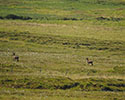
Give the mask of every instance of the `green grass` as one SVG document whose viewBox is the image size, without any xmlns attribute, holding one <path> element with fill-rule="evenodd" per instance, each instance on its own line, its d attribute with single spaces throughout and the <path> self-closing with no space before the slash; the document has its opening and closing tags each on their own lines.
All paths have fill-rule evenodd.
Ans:
<svg viewBox="0 0 125 100">
<path fill-rule="evenodd" d="M 120 95 L 122 90 L 124 94 L 124 83 L 125 79 L 124 75 L 125 71 L 124 67 L 125 63 L 124 58 L 124 46 L 125 42 L 123 33 L 120 33 L 125 30 L 123 28 L 121 32 L 122 25 L 115 25 L 107 24 L 109 25 L 104 25 L 100 22 L 95 23 L 88 21 L 85 23 L 78 21 L 73 21 L 75 22 L 70 21 L 66 22 L 60 21 L 40 21 L 38 22 L 34 20 L 30 21 L 12 20 L 1 20 L 0 35 L 0 49 L 1 53 L 0 58 L 0 74 L 1 78 L 0 83 L 2 87 L 7 88 L 16 88 L 18 92 L 20 88 L 26 89 L 33 89 L 34 91 L 37 89 L 46 89 L 50 92 L 52 90 L 56 92 L 56 89 L 67 89 L 73 92 L 78 91 L 102 91 L 102 94 L 106 92 L 103 91 L 110 91 L 109 94 L 116 91 Z M 60 94 L 58 98 L 56 94 L 52 97 L 54 100 L 64 98 L 67 100 L 74 98 L 76 100 L 82 99 L 82 96 L 74 97 L 65 97 Z M 16 54 L 20 57 L 20 61 L 18 62 L 13 61 L 12 52 L 16 52 Z M 94 66 L 87 65 L 86 60 L 84 60 L 88 57 L 94 61 Z M 10 95 L 9 99 L 14 98 L 18 98 L 23 99 L 16 94 L 15 96 Z M 104 33 L 102 38 L 102 34 L 96 33 L 96 27 L 98 31 L 100 27 L 100 32 Z M 82 26 L 89 26 L 89 29 L 86 31 L 84 27 Z M 2 95 L 2 99 L 7 99 L 6 95 Z M 122 100 L 123 96 L 119 97 L 116 97 Z M 87 100 L 91 99 L 91 97 L 86 97 Z M 30 97 L 24 95 L 28 100 Z M 40 99 L 35 96 L 31 97 Z M 112 100 L 114 95 L 111 95 Z M 94 34 L 89 32 L 95 32 Z M 51 99 L 51 96 L 47 97 Z M 102 99 L 97 97 L 96 99 Z M 92 93 L 93 97 L 95 95 Z M 107 30 L 103 29 L 107 28 Z M 121 35 L 121 37 L 117 36 Z M 36 93 L 37 95 L 40 93 Z M 32 91 L 28 90 L 26 91 Z"/>
<path fill-rule="evenodd" d="M 125 28 L 124 30 L 125 23 L 124 16 L 125 8 L 124 10 L 125 0 L 58 0 L 20 0 L 22 1 L 14 0 L 0 0 L 0 17 L 2 17 L 0 20 L 0 99 L 5 100 L 27 100 L 31 99 L 44 100 L 98 100 L 124 100 L 125 84 L 125 33 Z M 22 18 L 23 19 L 8 19 L 6 16 L 10 14 L 13 14 Z M 19 56 L 20 60 L 19 62 L 14 61 L 12 54 L 14 52 Z M 87 58 L 94 61 L 94 65 L 92 66 L 87 64 L 86 59 Z M 23 20 L 27 17 L 33 18 L 29 20 Z"/>
<path fill-rule="evenodd" d="M 22 100 L 26 100 L 33 99 L 42 100 L 40 99 L 45 100 L 60 100 L 58 99 L 63 100 L 89 100 L 93 99 L 94 100 L 124 100 L 124 93 L 122 92 L 118 93 L 120 92 L 102 92 L 98 91 L 100 92 L 96 91 L 97 92 L 93 91 L 95 92 L 85 91 L 76 91 L 64 90 L 66 91 L 60 90 L 55 90 L 57 91 L 53 90 L 55 91 L 51 90 L 34 90 L 30 89 L 30 91 L 26 89 L 25 90 L 23 89 L 15 89 L 7 88 L 9 89 L 3 88 L 0 91 L 1 96 L 0 98 L 4 100 L 16 100 L 14 99 Z"/>
<path fill-rule="evenodd" d="M 42 0 L 26 0 L 28 1 L 22 0 L 21 1 L 15 0 L 5 0 L 7 1 L 2 0 L 0 1 L 1 5 L 0 4 L 1 8 L 0 15 L 4 16 L 10 14 L 14 14 L 27 16 L 40 19 L 44 17 L 47 17 L 47 19 L 59 19 L 63 17 L 72 17 L 77 18 L 88 19 L 95 18 L 99 16 L 113 17 L 117 17 L 124 18 L 124 9 L 125 1 L 123 0 L 117 0 L 119 1 L 113 0 L 77 0 Z M 100 2 L 101 1 L 103 2 Z"/>
<path fill-rule="evenodd" d="M 105 79 L 95 78 L 91 78 L 77 79 L 73 80 L 67 77 L 56 77 L 48 76 L 48 77 L 35 76 L 33 77 L 29 75 L 23 75 L 22 77 L 18 76 L 18 78 L 16 77 L 17 75 L 8 76 L 8 75 L 6 76 L 2 76 L 0 80 L 0 83 L 1 87 L 13 88 L 17 88 L 32 89 L 46 89 L 55 90 L 59 89 L 64 90 L 69 90 L 86 91 L 125 91 L 125 86 L 124 84 L 125 80 L 121 79 Z"/>
</svg>

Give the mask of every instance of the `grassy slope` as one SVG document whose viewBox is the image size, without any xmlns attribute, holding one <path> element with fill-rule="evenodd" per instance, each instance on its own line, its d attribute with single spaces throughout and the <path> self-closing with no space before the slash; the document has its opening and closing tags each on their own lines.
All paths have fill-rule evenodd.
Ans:
<svg viewBox="0 0 125 100">
<path fill-rule="evenodd" d="M 107 2 L 99 2 L 100 0 L 37 0 L 23 0 L 19 1 L 15 0 L 0 0 L 0 16 L 5 16 L 9 14 L 12 14 L 24 16 L 28 16 L 34 19 L 26 21 L 18 20 L 0 20 L 0 78 L 0 83 L 1 91 L 0 89 L 1 98 L 6 100 L 15 99 L 28 99 L 32 98 L 37 99 L 47 99 L 42 97 L 43 93 L 48 99 L 58 100 L 56 99 L 67 100 L 73 99 L 76 100 L 82 100 L 83 96 L 87 100 L 94 98 L 96 100 L 105 99 L 109 100 L 113 99 L 115 100 L 119 99 L 123 100 L 124 96 L 124 92 L 117 92 L 120 91 L 125 91 L 124 83 L 125 79 L 124 72 L 125 74 L 125 62 L 123 58 L 125 57 L 125 45 L 125 34 L 124 36 L 125 31 L 124 27 L 125 20 L 116 21 L 110 20 L 96 20 L 97 17 L 114 18 L 125 18 L 124 12 L 125 12 L 124 8 L 125 0 L 102 0 Z M 13 61 L 12 56 L 12 52 L 16 52 L 16 54 L 20 56 L 20 62 Z M 94 61 L 94 66 L 87 65 L 85 60 L 87 56 Z M 79 19 L 81 18 L 84 20 L 78 20 L 74 21 L 70 20 L 65 21 L 63 20 L 56 20 L 62 18 L 75 18 Z M 69 96 L 64 96 L 66 91 L 55 91 L 55 89 L 62 89 L 62 87 L 71 90 L 66 94 Z M 48 90 L 33 90 L 31 88 L 35 89 L 39 87 L 41 89 L 52 89 L 52 91 Z M 81 92 L 81 90 L 87 90 L 90 92 Z M 105 91 L 118 91 L 116 92 L 102 92 Z M 50 20 L 44 20 L 43 17 L 44 17 Z M 10 88 L 20 88 L 17 90 Z M 40 98 L 39 98 L 35 95 L 40 95 Z M 30 90 L 24 89 L 25 88 L 30 88 Z M 80 83 L 74 86 L 75 83 Z M 48 96 L 48 93 L 53 94 Z M 8 90 L 10 95 L 8 96 Z M 11 89 L 7 89 L 7 87 Z M 22 86 L 22 90 L 20 89 Z M 19 92 L 24 91 L 26 92 Z M 96 91 L 98 92 L 91 92 Z"/>
<path fill-rule="evenodd" d="M 40 18 L 45 16 L 46 17 L 53 18 L 68 17 L 85 18 L 85 19 L 99 17 L 97 16 L 115 17 L 119 17 L 124 18 L 124 4 L 125 6 L 124 0 L 91 0 L 52 0 L 20 0 L 22 1 L 14 0 L 9 0 L 3 1 L 5 0 L 0 0 L 1 4 L 1 9 L 0 13 L 3 17 L 4 16 L 8 14 L 14 14 L 28 16 L 35 18 Z M 99 2 L 101 1 L 106 1 L 104 2 Z"/>
</svg>

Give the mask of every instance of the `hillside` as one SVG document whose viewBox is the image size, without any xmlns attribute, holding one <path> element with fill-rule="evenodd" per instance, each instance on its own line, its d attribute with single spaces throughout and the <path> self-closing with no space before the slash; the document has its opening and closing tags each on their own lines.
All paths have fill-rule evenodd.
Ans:
<svg viewBox="0 0 125 100">
<path fill-rule="evenodd" d="M 98 100 L 124 100 L 125 94 L 125 33 L 125 0 L 0 0 L 0 99 L 5 100 L 27 100 L 31 99 L 42 100 Z M 87 64 L 86 57 L 93 61 L 94 66 Z M 15 53 L 19 57 L 19 61 L 16 61 L 12 54 Z"/>
</svg>

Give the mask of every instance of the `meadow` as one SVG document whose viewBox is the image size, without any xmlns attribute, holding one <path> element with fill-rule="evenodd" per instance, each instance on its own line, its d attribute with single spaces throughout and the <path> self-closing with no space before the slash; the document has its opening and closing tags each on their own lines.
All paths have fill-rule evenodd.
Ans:
<svg viewBox="0 0 125 100">
<path fill-rule="evenodd" d="M 5 100 L 29 100 L 33 99 L 40 100 L 124 100 L 125 96 L 125 29 L 125 0 L 59 0 L 0 0 L 0 99 Z M 14 51 L 18 57 L 19 55 L 19 62 L 14 60 L 12 54 Z M 93 66 L 87 64 L 86 59 L 87 57 L 94 62 Z"/>
</svg>

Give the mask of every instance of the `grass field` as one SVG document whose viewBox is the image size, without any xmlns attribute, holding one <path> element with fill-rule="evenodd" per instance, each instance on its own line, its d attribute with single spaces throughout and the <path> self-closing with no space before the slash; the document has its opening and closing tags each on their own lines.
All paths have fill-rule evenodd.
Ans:
<svg viewBox="0 0 125 100">
<path fill-rule="evenodd" d="M 125 0 L 59 0 L 0 0 L 0 99 L 5 100 L 29 100 L 33 99 L 38 100 L 124 100 L 125 96 L 125 29 Z M 12 54 L 14 51 L 19 57 L 19 62 L 14 61 Z M 93 66 L 87 64 L 86 58 L 93 60 L 94 64 Z"/>
</svg>

